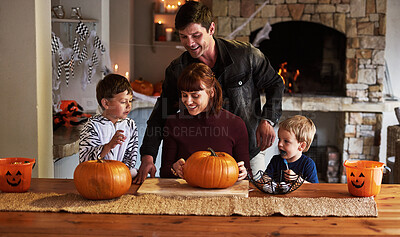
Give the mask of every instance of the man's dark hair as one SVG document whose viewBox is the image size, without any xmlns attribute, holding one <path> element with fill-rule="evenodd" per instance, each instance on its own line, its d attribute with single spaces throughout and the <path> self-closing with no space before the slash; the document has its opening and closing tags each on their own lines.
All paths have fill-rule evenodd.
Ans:
<svg viewBox="0 0 400 237">
<path fill-rule="evenodd" d="M 190 23 L 197 23 L 202 25 L 208 31 L 213 21 L 213 18 L 211 10 L 206 6 L 199 2 L 191 1 L 188 2 L 181 6 L 176 15 L 175 20 L 175 26 L 176 30 L 182 30 L 186 28 Z"/>
<path fill-rule="evenodd" d="M 96 97 L 99 105 L 104 109 L 101 103 L 102 98 L 108 99 L 112 99 L 115 95 L 128 90 L 128 94 L 132 94 L 132 88 L 127 78 L 118 74 L 108 74 L 108 75 L 103 78 L 103 79 L 99 81 L 96 87 Z"/>
</svg>

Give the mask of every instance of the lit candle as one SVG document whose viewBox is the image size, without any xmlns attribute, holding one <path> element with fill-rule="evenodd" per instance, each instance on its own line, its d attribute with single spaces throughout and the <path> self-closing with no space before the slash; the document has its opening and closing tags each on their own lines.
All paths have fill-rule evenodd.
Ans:
<svg viewBox="0 0 400 237">
<path fill-rule="evenodd" d="M 171 41 L 172 40 L 172 36 L 173 28 L 167 28 L 165 29 L 166 33 L 166 39 L 167 41 Z"/>
<path fill-rule="evenodd" d="M 129 81 L 129 72 L 127 72 L 126 71 L 125 76 Z"/>
<path fill-rule="evenodd" d="M 166 9 L 168 13 L 171 13 L 171 5 L 169 4 L 165 7 L 168 9 Z"/>
<path fill-rule="evenodd" d="M 114 69 L 115 74 L 117 71 L 118 73 L 118 64 L 115 64 Z"/>
<path fill-rule="evenodd" d="M 161 0 L 159 3 L 159 11 L 160 13 L 164 13 L 165 11 L 165 0 Z"/>
</svg>

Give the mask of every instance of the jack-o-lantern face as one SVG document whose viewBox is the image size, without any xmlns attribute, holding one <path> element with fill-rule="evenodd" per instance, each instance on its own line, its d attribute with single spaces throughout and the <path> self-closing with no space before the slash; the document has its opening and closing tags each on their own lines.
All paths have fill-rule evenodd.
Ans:
<svg viewBox="0 0 400 237">
<path fill-rule="evenodd" d="M 12 175 L 10 171 L 7 171 L 6 176 L 7 183 L 11 186 L 14 187 L 18 186 L 20 184 L 22 179 L 21 180 L 22 175 L 20 171 L 18 170 L 16 174 L 14 175 Z"/>
<path fill-rule="evenodd" d="M 363 173 L 361 172 L 358 176 L 358 177 L 355 176 L 353 172 L 352 171 L 350 175 L 351 179 L 351 184 L 356 188 L 362 188 L 364 185 L 365 181 L 365 177 Z"/>
</svg>

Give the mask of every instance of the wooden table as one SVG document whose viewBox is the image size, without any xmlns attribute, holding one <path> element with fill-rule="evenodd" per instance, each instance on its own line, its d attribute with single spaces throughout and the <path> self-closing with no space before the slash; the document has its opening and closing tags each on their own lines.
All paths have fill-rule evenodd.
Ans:
<svg viewBox="0 0 400 237">
<path fill-rule="evenodd" d="M 376 198 L 379 211 L 379 217 L 358 218 L 342 217 L 285 217 L 281 216 L 261 217 L 252 217 L 232 216 L 228 217 L 208 216 L 181 216 L 159 215 L 93 214 L 53 213 L 29 212 L 0 212 L 0 236 L 36 236 L 40 235 L 61 236 L 79 235 L 84 236 L 119 236 L 123 235 L 134 236 L 192 236 L 196 235 L 207 236 L 280 236 L 289 235 L 301 236 L 320 235 L 346 235 L 350 236 L 365 235 L 400 235 L 400 185 L 382 185 L 382 190 Z M 304 184 L 299 189 L 286 196 L 301 197 L 317 197 L 321 196 L 334 197 L 348 195 L 346 184 Z M 77 193 L 72 180 L 62 179 L 33 179 L 29 192 L 40 192 Z M 266 195 L 256 190 L 249 193 L 250 196 Z M 128 193 L 135 193 L 139 186 L 133 184 Z"/>
</svg>

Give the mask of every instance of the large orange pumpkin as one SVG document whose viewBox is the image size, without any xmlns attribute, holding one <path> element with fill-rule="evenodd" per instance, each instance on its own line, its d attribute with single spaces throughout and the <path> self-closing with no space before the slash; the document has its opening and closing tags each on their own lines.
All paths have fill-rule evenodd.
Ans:
<svg viewBox="0 0 400 237">
<path fill-rule="evenodd" d="M 153 84 L 147 81 L 143 80 L 143 78 L 139 78 L 139 79 L 134 80 L 131 84 L 132 89 L 136 92 L 150 96 L 153 95 L 154 87 L 153 89 Z"/>
<path fill-rule="evenodd" d="M 188 184 L 195 187 L 210 188 L 226 188 L 232 186 L 236 182 L 238 178 L 239 172 L 238 166 L 236 161 L 233 157 L 228 154 L 224 152 L 215 152 L 210 148 L 208 149 L 211 151 L 199 151 L 194 153 L 189 157 L 185 163 L 183 170 L 185 179 Z"/>
<path fill-rule="evenodd" d="M 114 160 L 106 160 L 100 159 L 98 160 L 92 160 L 81 163 L 77 166 L 74 172 L 74 179 L 75 187 L 82 196 L 88 199 L 95 200 L 113 199 L 121 196 L 127 192 L 131 185 L 132 179 L 129 168 L 122 162 Z"/>
</svg>

